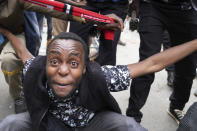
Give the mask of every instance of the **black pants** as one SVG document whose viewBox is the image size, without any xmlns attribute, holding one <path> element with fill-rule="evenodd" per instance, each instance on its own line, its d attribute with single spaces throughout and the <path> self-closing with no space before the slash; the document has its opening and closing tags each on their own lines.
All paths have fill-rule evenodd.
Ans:
<svg viewBox="0 0 197 131">
<path fill-rule="evenodd" d="M 194 39 L 197 37 L 197 12 L 193 9 L 188 9 L 184 6 L 177 5 L 173 5 L 162 3 L 154 2 L 156 3 L 150 3 L 142 2 L 140 6 L 140 21 L 139 25 L 140 43 L 139 56 L 140 54 L 140 61 L 141 61 L 156 53 L 160 52 L 162 40 L 162 36 L 164 29 L 168 30 L 170 35 L 172 47 Z M 178 109 L 182 110 L 189 99 L 191 87 L 192 87 L 193 79 L 195 76 L 196 62 L 197 56 L 196 58 L 196 52 L 187 57 L 175 63 L 175 75 L 174 88 L 173 92 L 170 97 L 170 108 L 174 109 Z M 133 79 L 130 92 L 129 106 L 127 110 L 127 116 L 133 116 L 138 121 L 140 121 L 142 117 L 140 110 L 144 105 L 147 99 L 150 89 L 151 85 L 154 80 L 154 74 L 149 74 Z"/>
<path fill-rule="evenodd" d="M 116 31 L 114 41 L 106 40 L 101 36 L 99 50 L 99 55 L 97 59 L 96 60 L 99 64 L 104 65 L 115 65 L 116 63 L 116 54 L 117 44 L 119 40 L 121 31 Z M 107 5 L 104 3 L 97 4 L 91 3 L 90 5 L 89 3 L 85 9 L 92 10 L 90 11 L 98 12 L 104 15 L 113 13 L 120 17 L 124 20 L 126 16 L 127 5 L 123 5 L 113 4 Z M 79 35 L 87 44 L 88 46 L 89 40 L 89 32 L 92 27 L 92 25 L 84 24 L 85 25 L 80 24 L 77 22 L 71 22 L 70 25 L 70 32 L 73 32 Z"/>
<path fill-rule="evenodd" d="M 51 117 L 48 121 L 48 131 L 85 131 L 148 131 L 145 129 L 138 123 L 132 118 L 124 116 L 120 114 L 112 112 L 101 112 L 96 115 L 86 127 L 80 128 L 70 128 L 64 125 L 63 123 L 56 119 L 52 118 Z"/>
<path fill-rule="evenodd" d="M 80 128 L 71 128 L 62 123 L 61 121 L 53 117 L 48 116 L 48 122 L 47 127 L 48 127 L 47 131 L 148 131 L 144 128 L 132 118 L 124 116 L 120 114 L 112 112 L 107 111 L 105 112 L 97 113 L 96 115 L 90 122 L 86 127 Z M 26 113 L 15 114 L 7 116 L 7 117 L 0 122 L 0 130 L 3 131 L 32 131 L 32 126 L 30 116 L 28 112 L 24 112 Z"/>
</svg>

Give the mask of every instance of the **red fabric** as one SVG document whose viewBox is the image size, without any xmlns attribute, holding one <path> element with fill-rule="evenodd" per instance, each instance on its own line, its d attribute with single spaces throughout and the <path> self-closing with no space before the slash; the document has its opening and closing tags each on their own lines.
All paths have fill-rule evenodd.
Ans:
<svg viewBox="0 0 197 131">
<path fill-rule="evenodd" d="M 114 33 L 116 33 L 112 30 L 104 30 L 104 38 L 108 40 L 114 40 Z"/>
</svg>

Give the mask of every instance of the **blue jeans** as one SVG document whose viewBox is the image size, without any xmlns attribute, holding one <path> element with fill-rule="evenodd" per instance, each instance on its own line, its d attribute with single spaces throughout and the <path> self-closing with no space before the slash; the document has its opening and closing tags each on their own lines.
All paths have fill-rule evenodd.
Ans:
<svg viewBox="0 0 197 131">
<path fill-rule="evenodd" d="M 52 37 L 52 18 L 50 16 L 39 13 L 36 13 L 39 27 L 40 34 L 42 35 L 43 29 L 43 26 L 44 16 L 47 20 L 47 40 L 51 39 Z M 42 36 L 40 37 L 42 40 Z"/>
<path fill-rule="evenodd" d="M 4 41 L 4 39 L 2 34 L 0 32 L 0 46 Z"/>
<path fill-rule="evenodd" d="M 39 50 L 41 43 L 39 28 L 37 19 L 36 14 L 35 12 L 24 11 L 24 15 L 25 31 L 26 45 L 27 49 L 31 52 L 32 55 L 37 56 L 39 52 Z"/>
</svg>

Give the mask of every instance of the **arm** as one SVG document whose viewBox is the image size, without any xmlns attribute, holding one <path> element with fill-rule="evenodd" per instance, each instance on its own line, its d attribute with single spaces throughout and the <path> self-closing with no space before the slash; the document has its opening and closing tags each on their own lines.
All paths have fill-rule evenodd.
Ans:
<svg viewBox="0 0 197 131">
<path fill-rule="evenodd" d="M 87 1 L 85 0 L 78 2 L 76 2 L 72 0 L 55 0 L 58 1 L 69 4 L 76 6 L 80 6 L 78 7 L 82 6 L 86 6 Z"/>
<path fill-rule="evenodd" d="M 173 47 L 162 52 L 154 55 L 138 63 L 133 64 L 129 64 L 128 67 L 129 68 L 131 77 L 134 78 L 143 75 L 159 71 L 165 68 L 165 67 L 170 65 L 187 56 L 193 52 L 197 50 L 197 39 L 177 46 L 175 47 Z"/>
<path fill-rule="evenodd" d="M 104 24 L 106 25 L 101 25 L 100 28 L 105 29 L 115 30 L 119 30 L 119 28 L 122 32 L 123 31 L 124 25 L 123 20 L 115 14 L 107 14 L 109 15 L 105 15 L 113 19 L 114 21 L 114 23 Z"/>
<path fill-rule="evenodd" d="M 57 11 L 50 8 L 43 7 L 39 5 L 30 3 L 28 2 L 23 1 L 25 0 L 19 0 L 19 1 L 21 8 L 26 9 L 24 10 L 32 11 L 40 13 L 51 16 L 52 17 L 53 17 L 64 20 L 68 20 L 68 15 L 64 12 Z"/>
<path fill-rule="evenodd" d="M 29 59 L 33 57 L 32 55 L 21 42 L 17 37 L 7 30 L 0 27 L 0 33 L 1 33 L 6 37 L 7 37 L 15 51 L 19 58 L 22 60 L 23 64 Z"/>
<path fill-rule="evenodd" d="M 105 65 L 101 67 L 102 72 L 103 71 L 105 78 L 107 86 L 109 91 L 114 92 L 122 91 L 128 89 L 130 85 L 131 79 L 129 70 L 127 66 L 128 65 L 121 65 L 113 66 L 109 65 Z"/>
</svg>

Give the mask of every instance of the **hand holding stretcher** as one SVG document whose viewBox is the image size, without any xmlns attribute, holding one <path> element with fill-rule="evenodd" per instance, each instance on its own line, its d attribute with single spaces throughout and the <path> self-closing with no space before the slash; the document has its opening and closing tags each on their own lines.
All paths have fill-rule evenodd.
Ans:
<svg viewBox="0 0 197 131">
<path fill-rule="evenodd" d="M 106 25 L 104 24 L 114 23 L 114 20 L 111 18 L 97 13 L 80 8 L 72 5 L 63 3 L 61 2 L 45 0 L 24 0 L 24 2 L 29 2 L 29 3 L 41 6 L 45 8 L 50 8 L 48 9 L 54 10 L 60 12 L 64 12 L 66 15 L 67 20 L 71 20 L 79 22 L 84 24 L 89 23 L 100 25 Z M 99 28 L 97 28 L 104 32 L 104 38 L 108 40 L 113 40 L 114 38 L 114 31 L 112 30 L 103 30 Z"/>
</svg>

